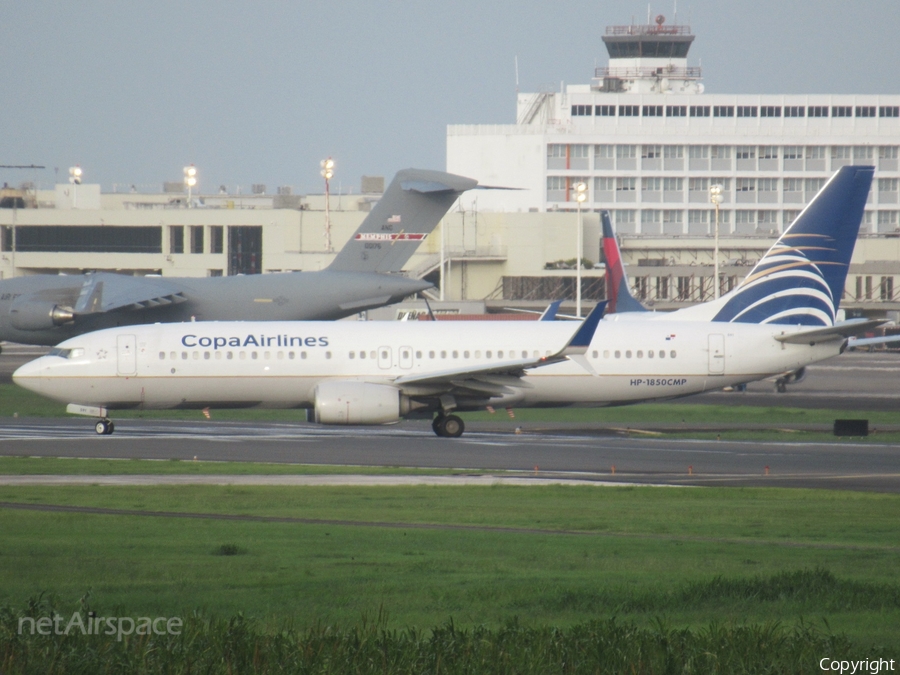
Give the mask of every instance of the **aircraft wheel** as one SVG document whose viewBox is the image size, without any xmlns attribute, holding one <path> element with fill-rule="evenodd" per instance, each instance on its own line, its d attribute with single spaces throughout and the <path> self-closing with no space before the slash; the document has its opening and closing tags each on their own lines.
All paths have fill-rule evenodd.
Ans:
<svg viewBox="0 0 900 675">
<path fill-rule="evenodd" d="M 776 379 L 776 391 L 779 393 L 784 393 L 787 391 L 786 382 L 783 378 Z"/>
<path fill-rule="evenodd" d="M 442 436 L 450 438 L 458 438 L 463 434 L 465 427 L 463 420 L 457 416 L 453 415 L 445 417 L 441 425 Z"/>
<path fill-rule="evenodd" d="M 108 420 L 99 420 L 95 425 L 95 432 L 99 435 L 108 435 L 112 433 L 114 429 L 114 426 L 112 422 Z"/>
<path fill-rule="evenodd" d="M 445 417 L 442 415 L 437 415 L 433 420 L 431 425 L 433 430 L 436 435 L 441 436 L 441 423 Z"/>
</svg>

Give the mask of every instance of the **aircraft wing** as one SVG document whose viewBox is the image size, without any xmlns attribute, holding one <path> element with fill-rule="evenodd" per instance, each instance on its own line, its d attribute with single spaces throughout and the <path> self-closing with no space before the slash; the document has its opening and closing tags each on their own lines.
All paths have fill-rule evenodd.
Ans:
<svg viewBox="0 0 900 675">
<path fill-rule="evenodd" d="M 779 335 L 774 338 L 781 342 L 792 344 L 805 344 L 841 340 L 854 336 L 884 324 L 887 320 L 854 320 L 838 323 L 831 326 Z"/>
<path fill-rule="evenodd" d="M 464 367 L 419 375 L 402 376 L 393 383 L 405 388 L 413 385 L 424 386 L 445 386 L 449 388 L 461 388 L 486 393 L 504 390 L 508 391 L 509 386 L 521 387 L 526 386 L 520 379 L 527 370 L 541 367 L 580 356 L 586 352 L 604 312 L 606 303 L 601 301 L 584 320 L 564 347 L 554 354 L 543 357 L 516 359 L 486 365 L 482 367 Z"/>
<path fill-rule="evenodd" d="M 181 303 L 187 300 L 181 288 L 161 278 L 136 277 L 109 273 L 95 273 L 86 276 L 74 308 L 75 315 L 93 314 L 126 309 L 137 310 L 164 305 Z"/>
</svg>

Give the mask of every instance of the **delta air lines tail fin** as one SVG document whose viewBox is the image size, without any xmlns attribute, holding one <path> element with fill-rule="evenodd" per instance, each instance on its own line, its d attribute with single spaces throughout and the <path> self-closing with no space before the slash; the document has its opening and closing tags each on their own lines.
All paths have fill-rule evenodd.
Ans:
<svg viewBox="0 0 900 675">
<path fill-rule="evenodd" d="M 606 263 L 606 284 L 608 303 L 607 314 L 630 312 L 644 312 L 649 311 L 631 294 L 620 251 L 612 225 L 608 211 L 601 211 L 603 242 L 603 252 Z"/>
</svg>

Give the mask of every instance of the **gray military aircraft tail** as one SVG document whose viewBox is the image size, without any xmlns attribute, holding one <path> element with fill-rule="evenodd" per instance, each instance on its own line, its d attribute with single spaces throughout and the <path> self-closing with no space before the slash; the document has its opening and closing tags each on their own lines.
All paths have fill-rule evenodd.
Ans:
<svg viewBox="0 0 900 675">
<path fill-rule="evenodd" d="M 350 240 L 326 269 L 320 271 L 205 278 L 165 277 L 136 277 L 104 272 L 72 276 L 40 275 L 18 277 L 0 282 L 0 340 L 36 345 L 54 345 L 73 336 L 99 329 L 124 325 L 209 320 L 241 320 L 266 321 L 339 319 L 364 310 L 394 303 L 432 286 L 429 282 L 408 278 L 397 274 L 461 194 L 477 185 L 475 180 L 437 171 L 407 169 L 399 172 Z"/>
</svg>

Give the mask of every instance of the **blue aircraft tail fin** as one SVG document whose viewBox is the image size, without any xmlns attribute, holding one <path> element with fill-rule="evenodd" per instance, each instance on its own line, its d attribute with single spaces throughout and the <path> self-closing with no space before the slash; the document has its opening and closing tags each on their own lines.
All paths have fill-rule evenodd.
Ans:
<svg viewBox="0 0 900 675">
<path fill-rule="evenodd" d="M 828 326 L 834 324 L 874 172 L 874 166 L 848 166 L 840 169 L 831 178 L 735 290 L 723 299 L 723 303 L 713 321 Z"/>
</svg>

